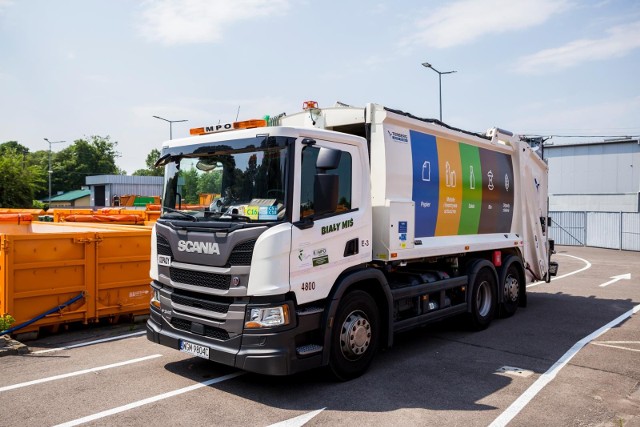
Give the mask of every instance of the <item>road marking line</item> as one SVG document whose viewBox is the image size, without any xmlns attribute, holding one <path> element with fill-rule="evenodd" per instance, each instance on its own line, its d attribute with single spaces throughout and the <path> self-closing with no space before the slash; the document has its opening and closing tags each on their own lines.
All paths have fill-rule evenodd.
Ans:
<svg viewBox="0 0 640 427">
<path fill-rule="evenodd" d="M 640 344 L 640 341 L 599 341 L 591 343 L 594 344 L 598 344 L 602 343 L 611 344 Z"/>
<path fill-rule="evenodd" d="M 111 409 L 64 423 L 60 424 L 54 427 L 70 427 L 93 421 L 133 409 L 137 408 L 144 405 L 172 397 L 215 384 L 243 375 L 245 372 L 240 371 L 220 377 L 202 382 L 183 388 L 141 400 L 125 405 Z"/>
<path fill-rule="evenodd" d="M 305 414 L 298 416 L 294 418 L 273 424 L 267 427 L 299 427 L 303 426 L 312 419 L 324 410 L 327 407 Z"/>
<path fill-rule="evenodd" d="M 593 342 L 590 344 L 594 345 L 613 348 L 626 350 L 634 352 L 640 352 L 640 349 L 636 349 L 627 347 L 624 347 L 620 345 L 613 345 L 616 344 L 640 344 L 640 342 L 636 341 L 625 342 L 625 341 L 618 342 L 614 341 L 607 341 L 603 342 Z"/>
<path fill-rule="evenodd" d="M 505 426 L 535 397 L 548 383 L 552 381 L 560 370 L 587 344 L 608 331 L 636 313 L 640 311 L 640 304 L 613 320 L 576 343 L 542 375 L 517 399 L 497 418 L 491 423 L 489 427 Z"/>
<path fill-rule="evenodd" d="M 146 331 L 138 332 L 112 337 L 81 343 L 67 346 L 31 352 L 30 354 L 43 354 L 58 351 L 71 349 L 101 343 L 118 340 L 131 337 L 138 336 L 146 334 Z"/>
<path fill-rule="evenodd" d="M 626 273 L 626 274 L 609 277 L 613 280 L 611 280 L 599 285 L 599 287 L 605 287 L 618 281 L 623 280 L 629 280 L 631 279 L 631 275 L 630 273 Z"/>
<path fill-rule="evenodd" d="M 563 275 L 551 278 L 551 281 L 558 280 L 583 271 L 588 269 L 591 268 L 592 264 L 588 261 L 584 259 L 572 255 L 566 254 L 556 254 L 558 255 L 565 256 L 577 259 L 584 262 L 586 264 L 585 267 Z M 547 283 L 544 281 L 537 281 L 527 285 L 527 288 L 533 287 L 542 284 Z"/>
<path fill-rule="evenodd" d="M 104 370 L 153 359 L 156 358 L 161 357 L 161 353 L 153 355 L 107 365 L 59 375 L 49 377 L 16 384 L 4 387 L 0 387 L 0 392 L 2 392 L 15 389 L 48 382 L 71 377 Z"/>
</svg>

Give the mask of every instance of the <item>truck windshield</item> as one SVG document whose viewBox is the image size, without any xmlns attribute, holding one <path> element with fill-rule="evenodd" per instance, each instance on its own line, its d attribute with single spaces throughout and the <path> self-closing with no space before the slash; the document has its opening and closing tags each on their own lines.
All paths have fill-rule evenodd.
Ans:
<svg viewBox="0 0 640 427">
<path fill-rule="evenodd" d="M 163 155 L 166 159 L 162 218 L 198 221 L 226 220 L 230 221 L 259 222 L 283 220 L 285 213 L 286 164 L 287 138 L 262 136 L 253 138 L 170 148 L 163 151 Z"/>
</svg>

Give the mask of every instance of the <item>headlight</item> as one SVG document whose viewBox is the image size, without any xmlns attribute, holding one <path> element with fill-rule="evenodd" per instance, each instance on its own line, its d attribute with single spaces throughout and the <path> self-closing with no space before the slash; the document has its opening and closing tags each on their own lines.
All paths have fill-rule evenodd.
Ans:
<svg viewBox="0 0 640 427">
<path fill-rule="evenodd" d="M 290 321 L 288 304 L 276 307 L 258 308 L 251 308 L 249 318 L 245 323 L 245 328 L 249 329 L 274 327 L 288 325 Z"/>
</svg>

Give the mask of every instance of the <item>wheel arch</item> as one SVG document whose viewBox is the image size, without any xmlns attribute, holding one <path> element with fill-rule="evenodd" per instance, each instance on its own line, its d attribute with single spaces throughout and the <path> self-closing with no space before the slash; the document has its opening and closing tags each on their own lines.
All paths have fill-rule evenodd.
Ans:
<svg viewBox="0 0 640 427">
<path fill-rule="evenodd" d="M 324 313 L 322 322 L 324 339 L 322 365 L 328 364 L 329 360 L 331 340 L 331 334 L 333 326 L 333 322 L 340 303 L 344 295 L 351 291 L 359 289 L 369 293 L 375 301 L 378 308 L 381 321 L 380 330 L 381 341 L 384 347 L 391 347 L 393 343 L 393 301 L 389 286 L 385 276 L 382 272 L 376 269 L 368 268 L 360 268 L 345 272 L 338 277 L 327 300 L 327 308 Z"/>
</svg>

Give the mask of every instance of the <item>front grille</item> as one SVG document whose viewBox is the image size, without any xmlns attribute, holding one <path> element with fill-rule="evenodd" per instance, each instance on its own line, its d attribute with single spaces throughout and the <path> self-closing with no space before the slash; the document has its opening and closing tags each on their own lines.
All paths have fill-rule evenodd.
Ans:
<svg viewBox="0 0 640 427">
<path fill-rule="evenodd" d="M 160 235 L 157 235 L 157 251 L 158 255 L 162 255 L 169 256 L 173 259 L 173 256 L 171 248 L 169 243 L 167 239 Z"/>
<path fill-rule="evenodd" d="M 171 267 L 170 270 L 170 277 L 172 281 L 195 286 L 210 288 L 221 290 L 228 290 L 230 287 L 231 277 L 227 275 L 189 270 Z"/>
<path fill-rule="evenodd" d="M 228 259 L 227 267 L 234 266 L 249 266 L 251 263 L 253 253 L 256 240 L 247 241 L 239 244 L 235 246 Z"/>
<path fill-rule="evenodd" d="M 221 340 L 228 340 L 229 336 L 228 332 L 222 329 L 213 327 L 204 324 L 204 334 L 197 334 L 199 335 L 203 335 L 210 338 Z M 184 319 L 174 318 L 171 320 L 171 324 L 174 328 L 194 333 L 196 333 L 192 331 L 192 322 Z"/>
<path fill-rule="evenodd" d="M 229 308 L 229 304 L 211 301 L 206 299 L 183 295 L 177 293 L 177 289 L 171 297 L 172 301 L 178 304 L 190 307 L 202 309 L 212 311 L 217 313 L 226 314 Z"/>
</svg>

